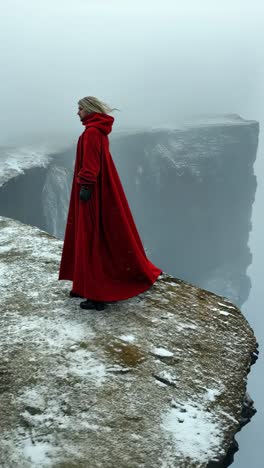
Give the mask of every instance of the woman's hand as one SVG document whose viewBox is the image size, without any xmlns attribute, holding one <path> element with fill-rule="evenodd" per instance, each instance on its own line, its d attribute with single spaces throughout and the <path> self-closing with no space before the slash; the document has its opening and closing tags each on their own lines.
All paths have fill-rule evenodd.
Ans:
<svg viewBox="0 0 264 468">
<path fill-rule="evenodd" d="M 88 201 L 91 197 L 92 192 L 92 188 L 89 188 L 85 186 L 81 186 L 80 192 L 79 195 L 80 200 L 86 202 L 84 201 Z"/>
</svg>

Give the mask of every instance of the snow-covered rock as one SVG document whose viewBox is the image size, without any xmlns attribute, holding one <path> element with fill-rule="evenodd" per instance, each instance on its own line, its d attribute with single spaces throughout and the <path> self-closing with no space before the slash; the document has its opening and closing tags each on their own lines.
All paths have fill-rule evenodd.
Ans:
<svg viewBox="0 0 264 468">
<path fill-rule="evenodd" d="M 15 147 L 0 147 L 0 187 L 8 181 L 13 178 L 23 174 L 29 169 L 36 167 L 47 167 L 50 161 L 50 156 L 51 148 L 46 145 L 24 145 L 26 146 Z"/>
<path fill-rule="evenodd" d="M 206 467 L 209 462 L 223 459 L 239 427 L 248 371 L 256 345 L 254 334 L 240 311 L 225 299 L 164 274 L 149 291 L 130 300 L 112 304 L 103 312 L 84 311 L 79 308 L 79 300 L 68 297 L 71 283 L 57 281 L 62 242 L 39 229 L 5 218 L 0 218 L 0 295 L 1 299 L 0 332 L 1 336 L 0 391 L 1 434 L 0 443 L 0 465 L 6 468 L 65 467 L 92 468 L 107 467 L 130 468 L 177 468 Z"/>
</svg>

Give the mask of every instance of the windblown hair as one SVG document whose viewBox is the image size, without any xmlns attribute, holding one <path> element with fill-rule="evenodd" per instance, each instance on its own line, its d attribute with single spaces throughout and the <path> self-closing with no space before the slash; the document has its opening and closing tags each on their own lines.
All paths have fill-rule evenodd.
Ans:
<svg viewBox="0 0 264 468">
<path fill-rule="evenodd" d="M 84 109 L 89 113 L 93 112 L 102 113 L 108 114 L 115 110 L 120 110 L 116 108 L 111 108 L 109 105 L 95 97 L 91 96 L 88 96 L 83 98 L 78 101 L 78 105 Z"/>
</svg>

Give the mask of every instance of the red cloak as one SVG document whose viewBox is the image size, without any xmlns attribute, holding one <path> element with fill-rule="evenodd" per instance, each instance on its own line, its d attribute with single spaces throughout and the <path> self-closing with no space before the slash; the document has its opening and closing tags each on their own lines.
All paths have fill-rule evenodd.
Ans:
<svg viewBox="0 0 264 468">
<path fill-rule="evenodd" d="M 136 227 L 120 180 L 109 150 L 108 134 L 111 132 L 114 118 L 107 114 L 93 112 L 87 116 L 83 123 L 86 128 L 78 140 L 77 151 L 71 195 L 59 276 L 59 280 L 73 280 L 72 290 L 81 296 L 97 301 L 109 302 L 127 299 L 145 291 L 155 282 L 161 271 L 147 259 L 145 252 Z M 81 202 L 79 195 L 81 185 L 92 186 L 93 190 L 90 200 Z"/>
</svg>

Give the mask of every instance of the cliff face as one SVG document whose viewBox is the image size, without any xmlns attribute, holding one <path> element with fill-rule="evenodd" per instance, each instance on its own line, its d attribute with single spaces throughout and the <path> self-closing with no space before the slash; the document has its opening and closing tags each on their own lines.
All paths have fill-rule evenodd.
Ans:
<svg viewBox="0 0 264 468">
<path fill-rule="evenodd" d="M 147 249 L 151 252 L 153 260 L 167 271 L 186 280 L 230 298 L 240 305 L 247 299 L 250 287 L 250 283 L 245 271 L 252 261 L 248 241 L 251 225 L 251 216 L 256 187 L 256 178 L 253 172 L 253 166 L 256 156 L 258 141 L 258 123 L 234 119 L 229 122 L 215 123 L 210 122 L 196 127 L 173 131 L 148 132 L 116 138 L 112 144 L 112 149 L 134 213 Z"/>
<path fill-rule="evenodd" d="M 6 468 L 64 467 L 93 468 L 112 466 L 120 468 L 156 467 L 199 468 L 227 466 L 221 463 L 240 424 L 247 374 L 256 345 L 253 333 L 240 311 L 229 301 L 164 274 L 148 292 L 129 300 L 110 305 L 104 312 L 82 311 L 79 307 L 79 300 L 68 298 L 70 283 L 57 281 L 62 242 L 46 233 L 6 218 L 0 218 L 0 266 L 1 312 L 0 316 L 1 354 L 0 410 L 1 414 L 0 465 Z"/>
<path fill-rule="evenodd" d="M 256 180 L 253 170 L 258 141 L 258 124 L 253 121 L 246 121 L 233 116 L 220 121 L 212 120 L 176 130 L 165 129 L 141 132 L 113 134 L 111 138 L 111 151 L 117 166 L 144 244 L 152 260 L 169 273 L 227 297 L 240 305 L 247 299 L 251 287 L 246 271 L 251 262 L 251 256 L 248 245 L 252 207 L 256 188 Z M 0 214 L 28 222 L 62 238 L 64 233 L 72 175 L 72 171 L 75 148 L 71 148 L 52 157 L 47 169 L 29 169 L 25 175 L 9 181 L 0 191 Z"/>
<path fill-rule="evenodd" d="M 36 226 L 58 237 L 63 238 L 68 208 L 69 196 L 72 181 L 73 165 L 73 150 L 65 150 L 61 153 L 53 153 L 46 150 L 39 151 L 38 157 L 36 157 L 36 152 L 29 148 L 23 148 L 23 152 L 20 148 L 0 148 L 0 214 L 4 215 L 28 224 Z M 29 154 L 25 155 L 28 150 Z"/>
</svg>

